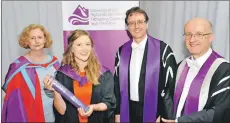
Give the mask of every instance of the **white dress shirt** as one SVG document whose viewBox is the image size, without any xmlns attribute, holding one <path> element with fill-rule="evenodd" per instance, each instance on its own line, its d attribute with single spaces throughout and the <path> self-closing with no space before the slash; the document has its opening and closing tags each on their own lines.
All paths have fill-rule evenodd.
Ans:
<svg viewBox="0 0 230 123">
<path fill-rule="evenodd" d="M 139 84 L 139 80 L 141 68 L 144 52 L 145 47 L 147 40 L 147 34 L 145 38 L 145 39 L 138 44 L 137 43 L 133 41 L 131 45 L 132 49 L 131 59 L 130 64 L 130 100 L 135 101 L 139 101 L 139 94 L 138 90 Z"/>
<path fill-rule="evenodd" d="M 181 116 L 181 112 L 184 106 L 189 90 L 191 84 L 193 80 L 198 73 L 201 67 L 211 54 L 212 53 L 212 49 L 210 47 L 209 50 L 202 56 L 195 60 L 194 59 L 192 56 L 190 58 L 192 59 L 187 58 L 186 61 L 188 65 L 189 69 L 185 82 L 184 86 L 179 102 L 177 109 L 176 119 L 177 118 Z"/>
</svg>

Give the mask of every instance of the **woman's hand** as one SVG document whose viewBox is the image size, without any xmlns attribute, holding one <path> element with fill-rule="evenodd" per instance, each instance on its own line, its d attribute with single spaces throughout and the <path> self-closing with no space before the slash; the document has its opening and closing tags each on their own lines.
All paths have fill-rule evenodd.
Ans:
<svg viewBox="0 0 230 123">
<path fill-rule="evenodd" d="M 51 91 L 55 91 L 52 87 L 52 82 L 53 78 L 49 75 L 46 75 L 46 76 L 43 82 L 44 82 L 44 87 L 49 90 Z"/>
<path fill-rule="evenodd" d="M 92 112 L 93 113 L 94 108 L 94 104 L 93 104 L 89 106 L 89 109 L 86 113 L 82 108 L 78 108 L 78 113 L 79 111 L 80 116 L 84 117 L 88 117 L 91 116 Z"/>
</svg>

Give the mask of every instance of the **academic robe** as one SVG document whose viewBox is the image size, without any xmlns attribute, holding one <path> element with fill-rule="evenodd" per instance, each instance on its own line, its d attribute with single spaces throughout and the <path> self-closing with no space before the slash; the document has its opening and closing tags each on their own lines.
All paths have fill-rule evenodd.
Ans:
<svg viewBox="0 0 230 123">
<path fill-rule="evenodd" d="M 229 107 L 224 110 L 224 114 L 222 120 L 223 123 L 229 123 L 230 121 L 230 107 Z"/>
<path fill-rule="evenodd" d="M 177 66 L 176 61 L 170 46 L 163 42 L 148 35 L 143 57 L 140 75 L 138 91 L 139 91 L 139 103 L 143 104 L 142 109 L 143 107 L 143 115 L 142 113 L 143 121 L 141 122 L 155 122 L 157 117 L 160 115 L 166 117 L 171 117 L 171 114 L 168 114 L 166 110 L 172 110 L 172 107 L 166 107 L 171 105 L 171 103 L 168 99 L 172 98 L 173 94 L 173 88 Z M 129 102 L 130 98 L 130 70 L 129 66 L 132 52 L 131 44 L 133 40 L 131 40 L 122 45 L 119 49 L 116 55 L 115 62 L 115 72 L 114 76 L 115 84 L 115 93 L 117 101 L 117 105 L 116 109 L 115 114 L 120 114 L 120 122 L 130 122 L 130 109 L 129 111 L 130 106 Z"/>
<path fill-rule="evenodd" d="M 24 56 L 21 56 L 11 64 L 10 65 L 8 72 L 5 79 L 5 82 L 2 88 L 6 93 L 5 97 L 4 98 L 4 102 L 2 112 L 2 122 L 45 122 L 43 108 L 41 96 L 40 82 L 37 74 L 35 68 L 42 67 L 47 67 L 54 66 L 55 70 L 59 68 L 59 63 L 56 57 L 52 57 L 52 59 L 49 63 L 43 64 L 34 64 L 28 61 Z"/>
<path fill-rule="evenodd" d="M 99 85 L 93 85 L 92 89 L 92 93 L 91 100 L 90 104 L 105 103 L 107 107 L 107 111 L 94 111 L 88 118 L 88 123 L 110 123 L 114 121 L 112 116 L 114 115 L 114 111 L 116 106 L 116 99 L 114 93 L 114 82 L 112 73 L 107 69 L 106 68 L 102 68 L 102 73 L 99 78 Z M 74 82 L 78 81 L 81 86 L 85 86 L 83 85 L 88 82 L 86 77 L 82 77 L 75 72 L 69 65 L 64 65 L 57 71 L 56 78 L 57 80 L 70 91 L 74 93 L 73 81 Z M 66 104 L 66 110 L 64 114 L 65 115 L 60 114 L 54 107 L 55 121 L 57 123 L 79 123 L 78 111 L 76 107 L 63 97 L 62 97 Z M 79 90 L 74 90 L 77 91 Z"/>
<path fill-rule="evenodd" d="M 200 69 L 198 73 L 195 77 L 190 86 L 188 95 L 181 114 L 181 117 L 178 117 L 178 122 L 217 122 L 219 123 L 229 121 L 229 117 L 225 117 L 229 115 L 230 99 L 230 82 L 229 80 L 230 76 L 229 63 L 213 50 L 212 53 L 205 62 Z M 176 79 L 176 83 L 174 97 L 173 102 L 174 100 L 174 113 L 176 117 L 176 112 L 178 104 L 184 85 L 188 69 L 189 69 L 185 59 L 179 65 L 177 76 Z"/>
</svg>

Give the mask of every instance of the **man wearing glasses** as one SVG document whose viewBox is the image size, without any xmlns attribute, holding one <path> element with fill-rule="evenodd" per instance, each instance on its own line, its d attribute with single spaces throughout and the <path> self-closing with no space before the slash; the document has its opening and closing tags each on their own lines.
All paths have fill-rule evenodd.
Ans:
<svg viewBox="0 0 230 123">
<path fill-rule="evenodd" d="M 165 43 L 164 42 L 154 38 L 147 34 L 148 22 L 148 16 L 145 11 L 137 7 L 133 7 L 126 12 L 125 22 L 132 37 L 132 39 L 121 46 L 118 51 L 116 55 L 115 64 L 115 72 L 114 76 L 115 82 L 115 93 L 117 101 L 117 107 L 115 113 L 115 122 L 127 122 L 136 123 L 151 122 L 155 122 L 159 115 L 163 116 L 168 117 L 166 110 L 170 110 L 165 106 L 164 102 L 173 97 L 170 97 L 169 92 L 173 93 L 173 89 L 170 91 L 169 86 L 175 79 L 177 65 L 176 61 L 170 46 Z"/>
<path fill-rule="evenodd" d="M 187 22 L 184 29 L 185 33 L 185 43 L 188 50 L 191 54 L 191 56 L 182 61 L 179 66 L 177 73 L 176 80 L 174 96 L 173 100 L 174 102 L 174 111 L 176 120 L 171 120 L 161 119 L 165 122 L 215 122 L 219 123 L 229 121 L 230 91 L 230 83 L 229 79 L 230 77 L 229 62 L 227 61 L 210 47 L 211 43 L 214 38 L 212 30 L 212 24 L 207 20 L 203 18 L 195 18 Z"/>
</svg>

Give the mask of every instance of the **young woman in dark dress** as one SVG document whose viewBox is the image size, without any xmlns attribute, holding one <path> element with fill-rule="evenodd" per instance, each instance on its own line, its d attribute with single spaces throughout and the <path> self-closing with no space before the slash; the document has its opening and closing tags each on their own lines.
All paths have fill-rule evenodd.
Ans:
<svg viewBox="0 0 230 123">
<path fill-rule="evenodd" d="M 58 71 L 55 78 L 64 86 L 68 89 L 79 99 L 85 104 L 89 106 L 89 110 L 86 112 L 81 108 L 77 108 L 69 102 L 51 87 L 52 81 L 49 79 L 44 80 L 45 86 L 48 89 L 54 91 L 54 104 L 55 122 L 60 123 L 58 122 L 73 123 L 85 122 L 92 123 L 106 123 L 114 121 L 113 116 L 116 105 L 116 101 L 114 93 L 114 81 L 112 73 L 107 69 L 100 65 L 98 59 L 95 55 L 93 41 L 87 31 L 81 30 L 76 30 L 68 37 L 68 47 L 63 56 L 62 65 Z"/>
</svg>

